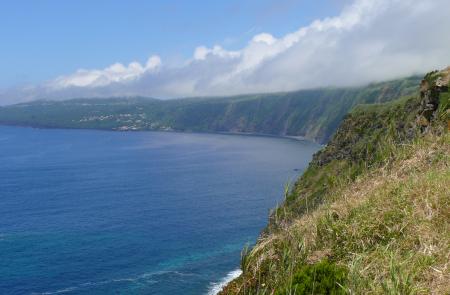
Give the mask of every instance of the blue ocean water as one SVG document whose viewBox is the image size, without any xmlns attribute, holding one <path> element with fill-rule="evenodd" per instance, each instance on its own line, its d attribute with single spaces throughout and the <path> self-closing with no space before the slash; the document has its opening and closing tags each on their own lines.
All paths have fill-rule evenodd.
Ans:
<svg viewBox="0 0 450 295">
<path fill-rule="evenodd" d="M 239 266 L 240 251 L 246 243 L 253 243 L 267 221 L 269 209 L 282 199 L 283 187 L 288 180 L 294 180 L 305 167 L 318 146 L 312 143 L 266 137 L 146 132 L 126 133 L 83 130 L 50 130 L 0 126 L 0 294 L 207 294 L 225 277 Z"/>
</svg>

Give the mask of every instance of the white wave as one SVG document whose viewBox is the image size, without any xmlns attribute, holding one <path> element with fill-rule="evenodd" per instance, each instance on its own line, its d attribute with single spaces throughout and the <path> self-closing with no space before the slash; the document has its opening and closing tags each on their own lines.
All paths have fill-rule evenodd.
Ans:
<svg viewBox="0 0 450 295">
<path fill-rule="evenodd" d="M 49 291 L 42 293 L 32 293 L 32 295 L 51 295 L 65 293 L 73 292 L 80 289 L 87 290 L 92 287 L 107 285 L 113 283 L 122 283 L 120 282 L 137 283 L 147 285 L 152 285 L 158 283 L 159 281 L 152 278 L 159 276 L 167 274 L 174 274 L 178 276 L 194 276 L 197 274 L 178 272 L 180 271 L 154 271 L 156 272 L 145 273 L 137 276 L 131 277 L 119 278 L 94 282 L 88 282 L 82 283 L 77 286 L 70 287 L 54 291 Z M 0 233 L 0 241 L 2 236 Z"/>
<path fill-rule="evenodd" d="M 77 287 L 70 287 L 66 288 L 50 292 L 46 292 L 40 294 L 42 295 L 49 295 L 60 294 L 65 293 L 72 292 L 78 289 Z M 37 293 L 33 293 L 31 294 L 35 294 Z"/>
<path fill-rule="evenodd" d="M 222 291 L 225 286 L 232 281 L 237 278 L 242 274 L 242 270 L 240 268 L 229 273 L 220 281 L 215 283 L 211 283 L 210 287 L 208 290 L 208 291 L 207 295 L 215 295 Z"/>
</svg>

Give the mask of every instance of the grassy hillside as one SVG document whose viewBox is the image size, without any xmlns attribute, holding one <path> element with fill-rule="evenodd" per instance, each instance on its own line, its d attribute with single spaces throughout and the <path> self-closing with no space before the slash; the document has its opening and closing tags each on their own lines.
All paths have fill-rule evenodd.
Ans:
<svg viewBox="0 0 450 295">
<path fill-rule="evenodd" d="M 226 287 L 222 294 L 449 294 L 450 220 L 450 138 L 448 124 L 450 118 L 448 86 L 440 86 L 442 81 L 447 85 L 450 78 L 450 67 L 447 71 L 429 73 L 422 82 L 420 95 L 406 97 L 381 105 L 367 105 L 359 106 L 347 116 L 327 146 L 315 155 L 308 169 L 287 194 L 285 202 L 271 213 L 269 225 L 253 248 L 244 250 L 241 261 L 242 275 Z"/>
<path fill-rule="evenodd" d="M 243 132 L 278 135 L 303 136 L 321 143 L 327 142 L 339 124 L 353 106 L 363 103 L 382 103 L 403 95 L 408 95 L 418 91 L 419 77 L 404 79 L 356 88 L 307 90 L 294 92 L 262 95 L 250 95 L 230 97 L 178 99 L 165 101 L 143 98 L 81 99 L 59 102 L 41 101 L 4 107 L 0 109 L 0 123 L 41 127 L 60 128 L 86 128 L 120 130 L 167 130 L 205 132 Z"/>
</svg>

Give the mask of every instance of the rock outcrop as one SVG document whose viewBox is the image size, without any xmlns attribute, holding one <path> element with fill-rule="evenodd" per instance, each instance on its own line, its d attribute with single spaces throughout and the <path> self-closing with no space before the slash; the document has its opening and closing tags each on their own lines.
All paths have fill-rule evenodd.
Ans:
<svg viewBox="0 0 450 295">
<path fill-rule="evenodd" d="M 437 110 L 439 106 L 441 93 L 448 92 L 448 87 L 450 79 L 450 67 L 442 71 L 435 71 L 428 74 L 425 77 L 422 81 L 420 86 L 421 108 L 416 121 L 419 126 L 421 126 L 422 131 L 425 131 L 429 126 L 431 121 L 435 115 Z"/>
</svg>

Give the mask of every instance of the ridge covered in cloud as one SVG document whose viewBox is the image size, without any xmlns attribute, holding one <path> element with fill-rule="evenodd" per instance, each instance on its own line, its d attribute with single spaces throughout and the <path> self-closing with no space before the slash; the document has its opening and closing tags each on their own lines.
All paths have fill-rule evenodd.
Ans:
<svg viewBox="0 0 450 295">
<path fill-rule="evenodd" d="M 138 95 L 164 98 L 205 95 L 230 95 L 243 93 L 285 91 L 324 86 L 349 86 L 396 78 L 447 66 L 450 62 L 450 42 L 448 8 L 447 0 L 355 0 L 337 16 L 314 21 L 310 24 L 284 36 L 278 37 L 265 33 L 255 35 L 244 48 L 236 51 L 229 51 L 218 45 L 210 47 L 200 46 L 195 49 L 192 58 L 177 66 L 167 65 L 156 55 L 149 58 L 145 65 L 135 62 L 125 65 L 117 63 L 101 70 L 79 70 L 73 74 L 61 76 L 42 85 L 8 90 L 0 95 L 0 103 L 9 103 L 39 98 L 60 99 L 78 97 L 121 96 Z"/>
</svg>

